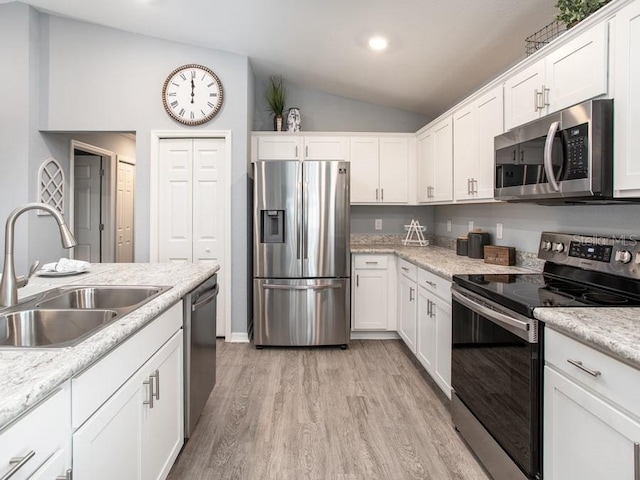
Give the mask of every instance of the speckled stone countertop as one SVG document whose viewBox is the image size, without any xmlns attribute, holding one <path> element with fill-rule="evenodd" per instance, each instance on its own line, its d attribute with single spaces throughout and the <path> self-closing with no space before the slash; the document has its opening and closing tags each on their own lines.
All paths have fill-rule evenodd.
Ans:
<svg viewBox="0 0 640 480">
<path fill-rule="evenodd" d="M 463 256 L 458 256 L 453 250 L 437 246 L 408 246 L 388 244 L 371 244 L 351 243 L 351 254 L 394 254 L 424 269 L 449 280 L 456 274 L 476 274 L 480 273 L 491 274 L 516 273 L 531 273 L 532 270 L 514 266 L 503 266 L 484 263 L 483 259 L 474 259 Z"/>
<path fill-rule="evenodd" d="M 640 370 L 640 308 L 631 307 L 627 308 L 589 307 L 582 308 L 535 308 L 534 317 L 544 322 L 546 326 L 561 332 L 614 357 Z"/>
<path fill-rule="evenodd" d="M 18 291 L 21 298 L 67 284 L 74 285 L 152 285 L 173 287 L 140 308 L 120 318 L 105 328 L 75 346 L 58 349 L 32 349 L 0 350 L 0 430 L 52 392 L 61 384 L 99 359 L 181 299 L 186 294 L 217 271 L 219 266 L 199 264 L 136 264 L 108 264 L 92 265 L 89 272 L 75 276 L 47 278 L 34 276 L 28 286 Z"/>
</svg>

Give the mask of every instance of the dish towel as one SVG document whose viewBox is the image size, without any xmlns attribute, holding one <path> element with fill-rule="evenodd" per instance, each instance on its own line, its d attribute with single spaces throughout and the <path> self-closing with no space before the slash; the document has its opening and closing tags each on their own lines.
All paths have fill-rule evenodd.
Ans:
<svg viewBox="0 0 640 480">
<path fill-rule="evenodd" d="M 58 262 L 45 264 L 42 268 L 42 270 L 50 272 L 83 272 L 89 269 L 90 263 L 84 261 L 78 260 L 74 260 L 65 258 L 61 258 Z"/>
</svg>

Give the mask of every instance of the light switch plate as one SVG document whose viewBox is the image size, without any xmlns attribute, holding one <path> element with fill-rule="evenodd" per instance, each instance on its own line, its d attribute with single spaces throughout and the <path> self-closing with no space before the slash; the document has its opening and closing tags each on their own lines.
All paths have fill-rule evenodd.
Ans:
<svg viewBox="0 0 640 480">
<path fill-rule="evenodd" d="M 382 219 L 375 219 L 375 230 L 382 230 Z"/>
<path fill-rule="evenodd" d="M 498 239 L 502 239 L 503 237 L 503 224 L 501 223 L 497 223 L 496 226 L 496 238 Z"/>
<path fill-rule="evenodd" d="M 447 232 L 451 232 L 452 230 L 452 220 L 448 218 L 446 228 Z"/>
<path fill-rule="evenodd" d="M 468 224 L 468 231 L 470 232 L 474 230 L 474 221 L 469 221 Z"/>
</svg>

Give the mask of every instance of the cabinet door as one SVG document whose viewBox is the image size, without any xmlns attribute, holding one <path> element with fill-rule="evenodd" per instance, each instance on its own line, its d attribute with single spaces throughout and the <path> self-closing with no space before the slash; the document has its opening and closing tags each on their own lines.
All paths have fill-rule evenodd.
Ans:
<svg viewBox="0 0 640 480">
<path fill-rule="evenodd" d="M 433 295 L 424 288 L 420 287 L 418 291 L 417 318 L 417 336 L 416 355 L 418 359 L 431 376 L 435 378 L 436 370 L 436 323 L 433 305 Z"/>
<path fill-rule="evenodd" d="M 639 471 L 634 472 L 634 463 L 636 469 L 640 468 L 637 447 L 633 448 L 640 440 L 640 424 L 548 366 L 544 367 L 544 480 L 630 480 L 637 477 Z"/>
<path fill-rule="evenodd" d="M 142 382 L 145 378 L 139 373 L 132 377 L 92 416 L 73 434 L 73 473 L 76 479 L 109 480 L 120 478 L 130 480 L 141 479 L 142 429 L 143 395 Z"/>
<path fill-rule="evenodd" d="M 434 305 L 432 308 L 435 316 L 436 326 L 436 369 L 434 379 L 450 400 L 451 397 L 451 365 L 452 319 L 451 304 L 437 297 L 433 297 Z"/>
<path fill-rule="evenodd" d="M 257 160 L 297 160 L 302 159 L 302 138 L 298 136 L 284 135 L 271 135 L 267 136 L 259 136 L 257 140 Z"/>
<path fill-rule="evenodd" d="M 383 137 L 379 139 L 379 170 L 380 200 L 385 203 L 408 203 L 408 191 L 409 143 L 407 138 L 391 138 Z"/>
<path fill-rule="evenodd" d="M 544 83 L 544 60 L 541 60 L 506 80 L 504 87 L 504 110 L 505 128 L 508 130 L 517 126 L 522 125 L 538 118 L 542 115 L 542 111 L 539 107 L 541 100 L 537 94 L 545 96 L 542 90 Z"/>
<path fill-rule="evenodd" d="M 477 175 L 478 153 L 478 130 L 477 107 L 475 102 L 454 113 L 454 145 L 453 149 L 454 155 L 454 196 L 456 201 L 473 199 L 472 188 L 472 181 Z"/>
<path fill-rule="evenodd" d="M 350 188 L 351 203 L 376 203 L 379 199 L 379 144 L 378 137 L 352 137 L 350 140 L 350 179 L 351 183 Z"/>
<path fill-rule="evenodd" d="M 607 62 L 608 44 L 607 40 L 608 30 L 607 22 L 601 22 L 545 57 L 545 86 L 549 89 L 548 93 L 549 113 L 577 104 L 600 95 L 607 93 Z"/>
<path fill-rule="evenodd" d="M 418 139 L 418 179 L 417 196 L 418 202 L 423 203 L 431 201 L 432 190 L 435 183 L 434 157 L 435 151 L 435 137 L 433 129 L 422 133 Z"/>
<path fill-rule="evenodd" d="M 453 139 L 452 118 L 451 116 L 446 119 L 434 127 L 434 192 L 432 200 L 438 202 L 450 201 L 453 200 Z"/>
<path fill-rule="evenodd" d="M 71 470 L 70 450 L 57 450 L 31 477 L 30 475 L 29 480 L 51 480 L 59 478 L 66 478 L 67 471 Z"/>
<path fill-rule="evenodd" d="M 321 136 L 317 137 L 304 137 L 304 160 L 347 160 L 348 141 L 348 137 L 328 137 Z"/>
<path fill-rule="evenodd" d="M 166 477 L 178 454 L 183 444 L 184 438 L 183 393 L 183 342 L 182 331 L 178 331 L 170 341 L 165 344 L 143 368 L 153 384 L 154 397 L 153 406 L 145 405 L 143 413 L 142 478 L 146 480 L 156 480 Z"/>
<path fill-rule="evenodd" d="M 398 333 L 412 352 L 416 353 L 416 292 L 416 282 L 409 279 L 400 274 L 398 303 L 399 311 L 399 324 Z"/>
<path fill-rule="evenodd" d="M 494 138 L 504 132 L 504 100 L 502 84 L 477 100 L 477 154 L 475 176 L 474 199 L 494 199 L 495 157 Z"/>
<path fill-rule="evenodd" d="M 615 82 L 614 135 L 615 164 L 614 181 L 614 195 L 618 197 L 636 197 L 640 196 L 640 132 L 640 61 L 640 6 L 639 2 L 633 2 L 616 14 L 615 21 L 615 46 L 614 75 Z"/>
<path fill-rule="evenodd" d="M 388 273 L 386 269 L 355 269 L 354 274 L 355 278 L 353 300 L 353 330 L 387 330 L 388 326 Z"/>
</svg>

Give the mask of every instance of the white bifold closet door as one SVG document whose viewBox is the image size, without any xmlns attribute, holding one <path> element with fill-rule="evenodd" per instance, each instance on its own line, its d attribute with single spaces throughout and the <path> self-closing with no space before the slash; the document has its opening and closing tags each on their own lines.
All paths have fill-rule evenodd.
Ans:
<svg viewBox="0 0 640 480">
<path fill-rule="evenodd" d="M 221 268 L 227 268 L 224 252 L 225 217 L 226 202 L 223 189 L 226 149 L 224 138 L 180 139 L 161 139 L 159 153 L 159 178 L 158 261 L 163 262 L 203 262 L 219 264 Z M 217 300 L 218 325 L 217 330 L 218 335 L 224 335 L 224 297 L 221 293 Z M 221 284 L 220 291 L 228 287 Z"/>
</svg>

